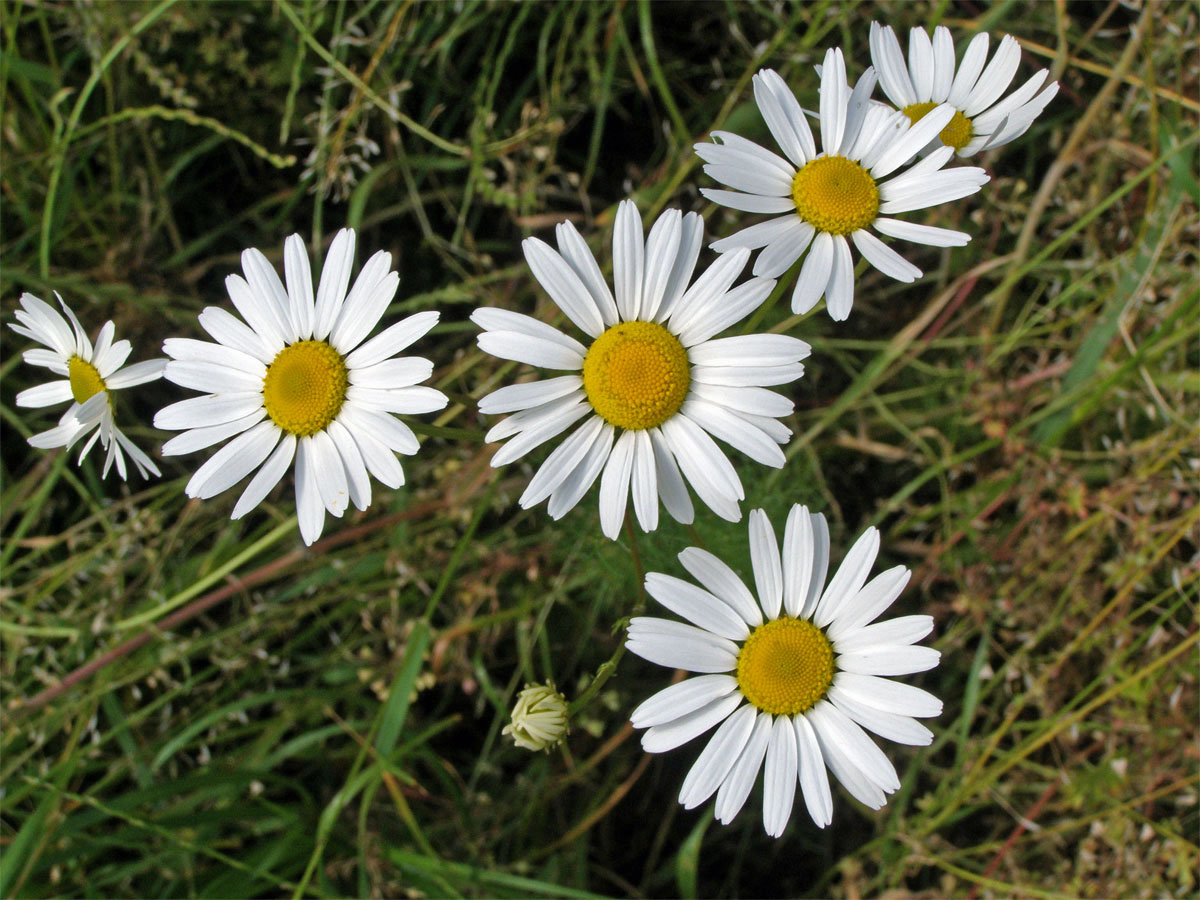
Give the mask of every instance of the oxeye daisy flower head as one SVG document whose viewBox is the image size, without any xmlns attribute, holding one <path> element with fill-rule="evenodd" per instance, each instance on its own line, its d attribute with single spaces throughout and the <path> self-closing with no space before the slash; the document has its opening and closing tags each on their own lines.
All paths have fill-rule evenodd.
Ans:
<svg viewBox="0 0 1200 900">
<path fill-rule="evenodd" d="M 161 378 L 166 359 L 151 360 L 124 366 L 132 350 L 129 340 L 114 341 L 115 329 L 112 321 L 105 321 L 93 345 L 73 312 L 56 292 L 66 319 L 45 302 L 28 292 L 20 297 L 21 309 L 14 314 L 20 324 L 9 324 L 15 332 L 45 346 L 24 351 L 23 358 L 28 364 L 45 367 L 62 378 L 21 392 L 16 399 L 17 405 L 24 407 L 45 407 L 70 401 L 57 426 L 28 438 L 31 445 L 43 449 L 62 447 L 69 449 L 80 439 L 90 434 L 79 455 L 80 464 L 97 441 L 107 451 L 101 477 L 106 477 L 113 464 L 122 480 L 127 478 L 125 456 L 127 452 L 142 478 L 160 474 L 152 460 L 126 437 L 115 423 L 112 392 Z"/>
<path fill-rule="evenodd" d="M 744 494 L 738 474 L 713 438 L 719 438 L 758 462 L 781 468 L 785 459 L 779 447 L 791 433 L 778 419 L 793 411 L 792 400 L 765 388 L 799 379 L 810 346 L 797 339 L 771 333 L 714 338 L 760 305 L 776 282 L 758 277 L 732 288 L 750 253 L 742 251 L 724 255 L 690 284 L 703 237 L 700 216 L 665 210 L 646 236 L 635 204 L 627 199 L 618 206 L 613 237 L 613 291 L 609 288 L 592 253 L 572 224 L 564 222 L 557 227 L 557 251 L 535 237 L 523 242 L 524 253 L 534 275 L 560 309 L 583 334 L 587 344 L 527 315 L 495 308 L 478 308 L 471 319 L 485 331 L 478 337 L 480 348 L 498 357 L 567 372 L 554 378 L 505 386 L 479 400 L 484 414 L 514 413 L 487 432 L 487 442 L 513 438 L 492 457 L 492 466 L 506 465 L 583 420 L 546 459 L 520 498 L 524 509 L 549 499 L 548 512 L 556 520 L 573 508 L 599 476 L 602 533 L 616 539 L 631 491 L 637 520 L 645 532 L 657 528 L 659 500 L 674 519 L 690 524 L 694 510 L 685 482 L 718 515 L 736 522 Z"/>
<path fill-rule="evenodd" d="M 892 278 L 912 283 L 922 271 L 878 238 L 875 234 L 935 246 L 962 246 L 970 240 L 966 233 L 896 219 L 893 215 L 937 205 L 975 193 L 989 178 L 982 168 L 970 167 L 942 170 L 955 151 L 944 147 L 907 169 L 897 172 L 948 125 L 956 111 L 946 103 L 938 106 L 912 125 L 904 114 L 869 101 L 877 79 L 874 69 L 868 69 L 850 90 L 841 49 L 827 51 L 821 71 L 819 120 L 822 151 L 818 152 L 813 133 L 795 96 L 776 72 L 765 68 L 753 78 L 755 101 L 785 158 L 733 133 L 713 131 L 715 141 L 694 144 L 708 175 L 736 190 L 702 188 L 700 193 L 713 202 L 745 212 L 779 214 L 776 218 L 748 227 L 711 245 L 718 252 L 763 248 L 752 267 L 755 276 L 778 278 L 803 256 L 804 262 L 790 300 L 795 313 L 806 313 L 825 295 L 831 318 L 844 321 L 852 311 L 854 268 L 850 248 L 851 241 L 872 266 Z"/>
<path fill-rule="evenodd" d="M 797 782 L 812 820 L 822 828 L 833 820 L 827 767 L 854 797 L 875 810 L 901 785 L 892 764 L 866 731 L 903 744 L 928 745 L 933 734 L 915 719 L 939 715 L 943 704 L 928 692 L 889 678 L 935 667 L 940 652 L 914 644 L 933 629 L 931 616 L 908 616 L 875 622 L 906 586 L 911 572 L 901 565 L 866 580 L 879 548 L 879 532 L 870 527 L 856 542 L 826 586 L 829 540 L 825 519 L 796 504 L 787 518 L 782 557 L 767 515 L 759 509 L 750 513 L 749 531 L 755 593 L 718 557 L 695 547 L 684 550 L 678 558 L 699 585 L 666 574 L 648 573 L 645 584 L 649 595 L 688 622 L 636 616 L 629 625 L 627 649 L 651 662 L 700 674 L 658 692 L 632 712 L 632 725 L 646 729 L 641 742 L 647 752 L 669 751 L 721 724 L 685 778 L 678 801 L 691 810 L 716 793 L 715 815 L 726 824 L 742 809 L 762 767 L 764 774 L 763 822 L 768 835 L 780 836 L 790 816 Z"/>
<path fill-rule="evenodd" d="M 955 110 L 951 121 L 926 145 L 926 151 L 947 145 L 964 158 L 981 151 L 1002 146 L 1023 135 L 1058 91 L 1058 82 L 1045 85 L 1049 70 L 1041 70 L 1002 100 L 1013 79 L 1021 58 L 1020 44 L 1010 36 L 1004 36 L 993 58 L 987 63 L 989 34 L 980 32 L 971 41 L 958 65 L 950 31 L 944 25 L 935 28 L 932 41 L 924 28 L 915 27 L 910 30 L 907 65 L 894 30 L 873 21 L 870 32 L 871 55 L 886 95 L 914 124 L 930 111 L 944 102 Z"/>
<path fill-rule="evenodd" d="M 184 432 L 163 445 L 163 455 L 190 453 L 230 440 L 194 472 L 185 489 L 188 496 L 206 499 L 221 493 L 256 471 L 231 512 L 235 520 L 255 508 L 295 462 L 295 490 L 300 533 L 308 545 L 321 536 L 325 512 L 340 518 L 351 502 L 362 511 L 371 504 L 371 476 L 391 489 L 404 484 L 404 472 L 395 454 L 414 454 L 419 444 L 411 429 L 392 414 L 420 414 L 442 409 L 448 400 L 439 390 L 419 385 L 432 373 L 432 363 L 424 358 L 396 356 L 437 324 L 436 310 L 411 315 L 364 342 L 390 305 L 399 284 L 388 252 L 378 251 L 366 263 L 347 293 L 355 250 L 355 231 L 343 228 L 331 243 L 315 294 L 308 255 L 299 234 L 287 238 L 284 250 L 285 286 L 265 256 L 253 247 L 241 255 L 245 277 L 230 274 L 225 285 L 241 319 L 218 306 L 203 309 L 198 322 L 216 342 L 171 338 L 163 346 L 169 358 L 164 377 L 179 385 L 205 393 L 162 409 L 155 418 L 156 427 Z"/>
</svg>

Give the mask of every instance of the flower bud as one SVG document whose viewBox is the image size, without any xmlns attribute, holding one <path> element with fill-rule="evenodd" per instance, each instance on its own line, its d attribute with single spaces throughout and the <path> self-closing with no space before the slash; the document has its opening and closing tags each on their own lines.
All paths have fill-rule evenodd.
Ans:
<svg viewBox="0 0 1200 900">
<path fill-rule="evenodd" d="M 511 735 L 516 745 L 532 751 L 547 750 L 561 742 L 568 731 L 567 703 L 563 695 L 555 690 L 552 685 L 531 685 L 520 692 L 511 716 L 511 723 L 503 728 L 502 734 Z"/>
</svg>

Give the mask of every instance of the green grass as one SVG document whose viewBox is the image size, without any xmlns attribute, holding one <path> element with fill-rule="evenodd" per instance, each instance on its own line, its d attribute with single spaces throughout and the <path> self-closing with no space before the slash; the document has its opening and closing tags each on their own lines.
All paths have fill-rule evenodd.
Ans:
<svg viewBox="0 0 1200 900">
<path fill-rule="evenodd" d="M 15 408 L 15 393 L 43 379 L 19 360 L 26 343 L 3 328 L 0 658 L 4 708 L 0 765 L 0 894 L 7 896 L 999 896 L 1193 896 L 1198 889 L 1197 732 L 1198 373 L 1196 7 L 1188 4 L 645 4 L 174 3 L 3 4 L 0 286 L 5 322 L 25 289 L 46 299 L 59 290 L 94 332 L 109 317 L 145 359 L 170 335 L 198 336 L 196 313 L 226 300 L 222 282 L 249 245 L 278 261 L 285 236 L 298 231 L 316 251 L 343 224 L 359 228 L 361 252 L 391 250 L 403 281 L 390 317 L 437 307 L 443 322 L 421 345 L 452 402 L 444 414 L 412 423 L 425 440 L 401 491 L 378 490 L 370 511 L 327 523 L 325 542 L 305 551 L 296 532 L 290 482 L 242 522 L 228 520 L 234 497 L 189 502 L 182 489 L 199 456 L 163 460 L 161 481 L 100 481 L 98 462 L 31 450 L 22 439 L 53 424 L 51 414 Z M 883 529 L 882 567 L 910 565 L 915 576 L 896 610 L 933 614 L 942 666 L 913 679 L 946 700 L 930 748 L 887 747 L 904 785 L 878 813 L 836 790 L 834 826 L 819 831 L 798 806 L 781 840 L 763 836 L 759 788 L 730 827 L 674 801 L 700 743 L 657 758 L 642 754 L 626 716 L 671 674 L 619 651 L 622 621 L 640 602 L 638 568 L 681 574 L 674 554 L 697 541 L 748 573 L 745 527 L 707 516 L 613 543 L 600 537 L 594 492 L 558 524 L 515 503 L 542 455 L 493 471 L 474 400 L 519 371 L 476 350 L 469 311 L 487 303 L 552 318 L 554 308 L 523 265 L 518 241 L 571 217 L 605 263 L 615 204 L 632 190 L 645 217 L 668 205 L 704 211 L 709 236 L 727 234 L 751 217 L 703 204 L 693 141 L 722 126 L 769 142 L 748 86 L 759 66 L 775 66 L 814 109 L 820 53 L 838 43 L 861 72 L 870 20 L 1011 32 L 1024 43 L 1023 74 L 1048 65 L 1064 89 L 1023 140 L 981 159 L 994 178 L 977 196 L 930 212 L 926 221 L 973 233 L 965 249 L 904 248 L 927 275 L 911 287 L 862 271 L 848 323 L 771 306 L 757 324 L 813 343 L 781 472 L 737 460 L 750 508 L 766 507 L 779 527 L 790 504 L 803 501 L 830 517 L 836 561 L 867 524 Z M 530 755 L 499 734 L 522 684 L 549 679 L 582 704 L 560 751 Z M 181 393 L 161 382 L 131 394 L 119 412 L 129 434 L 154 451 L 167 436 L 144 423 Z M 111 664 L 62 680 L 111 651 Z"/>
</svg>

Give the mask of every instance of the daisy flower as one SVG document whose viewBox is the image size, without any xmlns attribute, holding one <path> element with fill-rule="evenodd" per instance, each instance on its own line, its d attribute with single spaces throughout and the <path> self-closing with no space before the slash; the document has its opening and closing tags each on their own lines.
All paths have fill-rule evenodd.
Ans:
<svg viewBox="0 0 1200 900">
<path fill-rule="evenodd" d="M 765 761 L 763 821 L 768 835 L 780 836 L 790 816 L 797 781 L 812 819 L 821 828 L 832 822 L 832 799 L 826 768 L 862 803 L 878 810 L 901 784 L 890 761 L 863 729 L 902 744 L 929 745 L 933 734 L 913 718 L 940 715 L 942 702 L 925 691 L 887 678 L 931 669 L 941 657 L 937 650 L 913 645 L 933 629 L 931 616 L 907 616 L 871 624 L 902 593 L 911 573 L 900 565 L 866 581 L 879 547 L 879 531 L 870 527 L 856 542 L 826 587 L 829 540 L 825 519 L 796 504 L 787 519 L 782 559 L 767 515 L 759 509 L 750 514 L 749 537 L 757 600 L 727 564 L 698 547 L 685 549 L 678 558 L 702 587 L 669 575 L 648 573 L 645 588 L 658 602 L 692 623 L 638 616 L 630 621 L 627 649 L 653 663 L 703 674 L 663 689 L 638 707 L 630 718 L 635 728 L 646 728 L 642 748 L 657 753 L 674 749 L 721 723 L 686 777 L 678 801 L 691 810 L 716 793 L 715 815 L 726 824 L 740 811 Z"/>
<path fill-rule="evenodd" d="M 755 99 L 768 127 L 787 159 L 735 134 L 719 131 L 711 133 L 719 142 L 694 144 L 709 176 L 737 190 L 701 189 L 701 193 L 713 202 L 745 212 L 783 214 L 711 244 L 717 252 L 764 248 L 752 268 L 755 276 L 778 277 L 802 256 L 806 256 L 791 298 L 793 312 L 807 313 L 824 294 L 831 318 L 845 321 L 852 307 L 854 270 L 848 238 L 873 267 L 895 279 L 910 283 L 923 273 L 873 234 L 935 246 L 962 246 L 970 240 L 966 233 L 890 218 L 892 214 L 926 208 L 975 193 L 989 178 L 982 168 L 941 169 L 955 151 L 944 147 L 896 176 L 884 181 L 939 134 L 956 112 L 944 103 L 910 126 L 905 115 L 869 101 L 877 77 L 870 68 L 849 91 L 841 49 L 830 49 L 823 60 L 820 90 L 820 129 L 823 152 L 819 153 L 802 109 L 780 75 L 765 68 L 753 78 Z"/>
<path fill-rule="evenodd" d="M 942 25 L 935 29 L 932 41 L 924 29 L 916 26 L 910 30 L 908 65 L 892 27 L 871 23 L 870 48 L 874 66 L 878 71 L 885 95 L 915 124 L 941 103 L 949 104 L 955 111 L 949 123 L 926 145 L 926 150 L 947 146 L 963 158 L 984 150 L 1002 146 L 1023 135 L 1058 91 L 1057 81 L 1042 89 L 1049 72 L 1044 68 L 1001 101 L 1016 72 L 1021 53 L 1018 41 L 1006 35 L 985 69 L 990 36 L 981 32 L 972 39 L 958 68 L 950 31 Z"/>
<path fill-rule="evenodd" d="M 570 373 L 544 380 L 510 385 L 485 396 L 478 405 L 483 414 L 515 413 L 488 431 L 487 442 L 513 438 L 492 457 L 491 466 L 503 466 L 583 420 L 547 458 L 519 499 L 525 509 L 549 498 L 548 511 L 555 520 L 574 507 L 599 475 L 602 532 L 613 540 L 618 535 L 631 489 L 637 519 L 645 532 L 657 528 L 659 499 L 674 519 L 690 524 L 694 512 L 684 479 L 714 512 L 731 521 L 739 520 L 743 488 L 735 469 L 712 437 L 719 438 L 758 462 L 780 468 L 785 462 L 778 444 L 788 441 L 791 431 L 776 419 L 792 412 L 793 401 L 763 386 L 786 384 L 800 377 L 810 346 L 797 339 L 771 333 L 712 338 L 759 306 L 776 282 L 760 277 L 730 289 L 750 255 L 744 250 L 721 257 L 689 286 L 702 241 L 702 219 L 695 213 L 665 210 L 643 242 L 643 226 L 635 204 L 627 199 L 618 206 L 613 239 L 615 298 L 589 248 L 570 222 L 557 226 L 558 252 L 537 238 L 525 239 L 522 247 L 533 274 L 565 314 L 587 337 L 588 345 L 526 315 L 495 308 L 479 308 L 470 318 L 485 331 L 477 338 L 481 348 L 495 356 Z"/>
<path fill-rule="evenodd" d="M 196 470 L 186 486 L 187 496 L 206 499 L 223 492 L 257 469 L 234 507 L 231 518 L 239 519 L 259 504 L 294 462 L 297 511 L 301 535 L 308 545 L 321 535 L 326 511 L 339 518 L 351 502 L 363 511 L 371 504 L 371 476 L 392 489 L 404 484 L 404 474 L 395 454 L 415 454 L 419 443 L 409 427 L 391 415 L 424 413 L 442 409 L 448 400 L 439 390 L 417 385 L 432 374 L 432 362 L 418 357 L 395 357 L 438 322 L 436 311 L 413 314 L 363 343 L 382 317 L 399 287 L 389 252 L 379 251 L 368 260 L 347 294 L 355 247 L 355 231 L 345 228 L 333 238 L 314 297 L 309 258 L 299 234 L 286 239 L 284 251 L 286 288 L 264 255 L 253 247 L 241 254 L 245 278 L 234 274 L 225 279 L 229 295 L 244 322 L 222 308 L 207 307 L 198 322 L 217 343 L 175 337 L 164 342 L 167 380 L 206 394 L 168 406 L 155 416 L 156 427 L 184 432 L 163 445 L 163 455 L 190 453 L 233 438 Z"/>
<path fill-rule="evenodd" d="M 123 367 L 131 351 L 130 341 L 113 341 L 115 329 L 112 321 L 105 321 L 93 346 L 75 315 L 56 292 L 57 298 L 70 323 L 50 306 L 29 292 L 20 297 L 21 309 L 14 314 L 21 324 L 9 324 L 15 332 L 48 348 L 26 350 L 22 356 L 26 363 L 47 368 L 63 378 L 21 392 L 16 398 L 17 406 L 44 407 L 72 401 L 55 427 L 28 438 L 30 445 L 42 449 L 61 447 L 69 449 L 83 436 L 90 434 L 77 460 L 81 462 L 98 440 L 107 451 L 101 477 L 106 477 L 114 461 L 120 478 L 127 479 L 125 456 L 127 452 L 142 478 L 161 474 L 150 458 L 127 438 L 115 424 L 112 391 L 152 381 L 161 377 L 166 360 L 151 360 Z"/>
</svg>

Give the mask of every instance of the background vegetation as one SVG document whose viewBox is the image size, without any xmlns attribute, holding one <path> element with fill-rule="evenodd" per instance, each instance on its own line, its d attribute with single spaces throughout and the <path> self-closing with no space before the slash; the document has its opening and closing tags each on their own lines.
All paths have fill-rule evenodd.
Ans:
<svg viewBox="0 0 1200 900">
<path fill-rule="evenodd" d="M 1200 407 L 1197 332 L 1197 5 L 1129 2 L 711 3 L 214 3 L 10 2 L 3 2 L 2 307 L 8 322 L 21 291 L 63 294 L 93 331 L 109 316 L 145 359 L 170 335 L 198 335 L 196 313 L 226 300 L 222 283 L 248 245 L 279 259 L 285 235 L 299 231 L 318 253 L 339 226 L 359 228 L 359 257 L 388 248 L 403 278 L 392 316 L 437 307 L 444 322 L 421 344 L 453 404 L 434 422 L 413 422 L 425 440 L 402 491 L 379 492 L 369 512 L 327 523 L 327 540 L 306 552 L 295 531 L 291 480 L 245 521 L 228 521 L 235 494 L 191 503 L 181 490 L 200 457 L 162 460 L 163 480 L 102 483 L 97 465 L 24 445 L 52 416 L 14 408 L 15 393 L 44 379 L 19 361 L 24 342 L 2 328 L 3 726 L 0 893 L 7 896 L 1118 896 L 1194 896 L 1197 889 L 1197 424 Z M 835 326 L 821 310 L 799 322 L 778 302 L 761 321 L 813 343 L 782 472 L 741 464 L 749 509 L 807 503 L 831 518 L 835 560 L 869 523 L 884 530 L 882 566 L 904 563 L 916 574 L 898 609 L 933 613 L 942 666 L 914 680 L 946 699 L 931 748 L 889 748 L 904 786 L 877 814 L 840 794 L 832 827 L 818 831 L 798 808 L 781 840 L 763 836 L 757 792 L 731 827 L 674 800 L 700 744 L 657 758 L 642 754 L 626 715 L 671 674 L 626 656 L 578 714 L 561 751 L 530 755 L 499 735 L 523 683 L 550 678 L 576 699 L 615 655 L 645 568 L 679 573 L 674 554 L 699 540 L 747 572 L 746 530 L 711 517 L 612 544 L 600 537 L 594 493 L 560 523 L 514 504 L 539 458 L 492 471 L 474 399 L 522 371 L 478 353 L 468 315 L 477 304 L 555 315 L 521 260 L 518 240 L 570 217 L 606 262 L 615 203 L 631 193 L 647 216 L 669 204 L 705 212 L 709 236 L 726 235 L 748 217 L 705 205 L 693 142 L 721 125 L 769 141 L 748 89 L 753 72 L 772 65 L 816 108 L 815 61 L 836 43 L 861 72 L 872 18 L 897 26 L 949 24 L 961 45 L 978 29 L 1013 32 L 1025 47 L 1021 78 L 1049 66 L 1063 91 L 1023 141 L 981 159 L 994 178 L 982 193 L 927 216 L 975 235 L 966 249 L 911 251 L 927 276 L 908 287 L 863 270 L 852 319 Z M 182 395 L 165 382 L 132 393 L 119 412 L 127 431 L 158 453 L 152 412 Z M 111 664 L 62 680 L 108 651 Z"/>
</svg>

